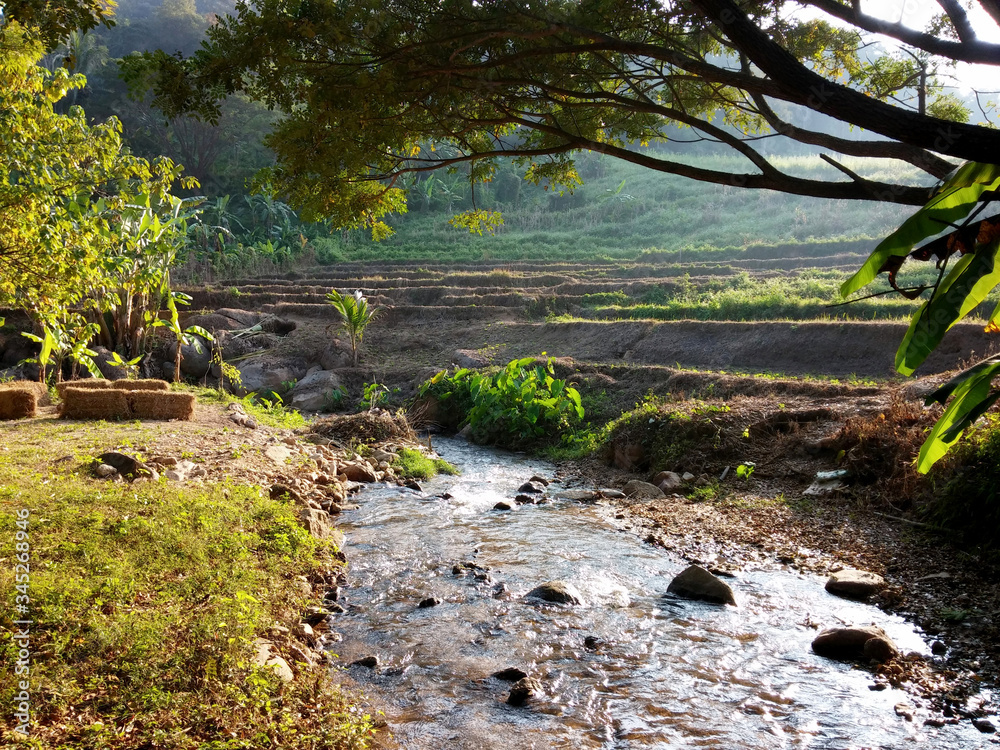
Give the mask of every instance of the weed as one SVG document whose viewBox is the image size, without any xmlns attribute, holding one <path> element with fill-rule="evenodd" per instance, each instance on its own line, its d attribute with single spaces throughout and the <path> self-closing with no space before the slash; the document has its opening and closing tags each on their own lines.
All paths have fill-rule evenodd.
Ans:
<svg viewBox="0 0 1000 750">
<path fill-rule="evenodd" d="M 406 478 L 428 479 L 438 474 L 457 475 L 459 472 L 457 468 L 442 458 L 431 458 L 426 456 L 418 450 L 403 448 L 398 453 L 393 465 L 399 475 Z"/>
</svg>

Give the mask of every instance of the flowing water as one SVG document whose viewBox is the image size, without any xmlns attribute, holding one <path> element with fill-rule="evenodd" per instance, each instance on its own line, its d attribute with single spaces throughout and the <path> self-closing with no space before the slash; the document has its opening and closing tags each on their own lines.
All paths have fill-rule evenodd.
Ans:
<svg viewBox="0 0 1000 750">
<path fill-rule="evenodd" d="M 552 477 L 551 466 L 442 438 L 435 447 L 463 471 L 460 477 L 439 477 L 425 483 L 423 493 L 392 487 L 371 487 L 360 496 L 361 508 L 340 516 L 348 542 L 350 579 L 340 601 L 347 611 L 334 617 L 333 628 L 344 639 L 333 647 L 344 665 L 371 654 L 380 658 L 377 669 L 349 665 L 344 676 L 381 703 L 395 742 L 403 748 L 831 748 L 973 748 L 990 746 L 987 738 L 968 725 L 927 728 L 919 711 L 912 723 L 894 714 L 894 705 L 913 701 L 898 690 L 870 691 L 871 674 L 812 654 L 809 646 L 819 627 L 873 622 L 883 627 L 903 650 L 929 651 L 921 638 L 901 619 L 825 593 L 822 579 L 786 571 L 746 572 L 729 581 L 740 605 L 734 608 L 662 597 L 670 581 L 687 563 L 619 528 L 609 508 L 558 500 L 505 512 L 491 510 L 498 500 L 512 499 L 518 486 L 535 473 Z M 520 708 L 505 704 L 510 685 L 489 676 L 506 667 L 518 667 L 541 680 L 546 696 Z M 558 606 L 522 598 L 534 586 L 557 578 L 575 584 L 584 599 L 582 606 Z M 420 610 L 419 601 L 439 597 L 441 604 Z"/>
</svg>

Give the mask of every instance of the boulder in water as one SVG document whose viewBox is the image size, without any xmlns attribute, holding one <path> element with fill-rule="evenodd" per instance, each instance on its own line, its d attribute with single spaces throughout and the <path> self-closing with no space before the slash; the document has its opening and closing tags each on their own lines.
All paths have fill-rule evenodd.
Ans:
<svg viewBox="0 0 1000 750">
<path fill-rule="evenodd" d="M 674 578 L 668 587 L 667 591 L 680 597 L 717 603 L 737 605 L 731 588 L 725 583 L 700 566 L 691 565 Z"/>
<path fill-rule="evenodd" d="M 863 600 L 878 592 L 885 586 L 885 581 L 881 576 L 867 571 L 852 569 L 845 569 L 831 575 L 824 588 L 830 593 L 847 598 Z"/>
<path fill-rule="evenodd" d="M 526 597 L 540 599 L 551 603 L 568 604 L 581 604 L 582 600 L 580 592 L 571 584 L 567 582 L 557 580 L 544 583 L 529 591 Z"/>
<path fill-rule="evenodd" d="M 880 627 L 872 626 L 829 628 L 821 632 L 812 642 L 812 649 L 816 654 L 834 659 L 853 660 L 869 659 L 884 662 L 899 654 L 899 650 L 884 631 Z"/>
</svg>

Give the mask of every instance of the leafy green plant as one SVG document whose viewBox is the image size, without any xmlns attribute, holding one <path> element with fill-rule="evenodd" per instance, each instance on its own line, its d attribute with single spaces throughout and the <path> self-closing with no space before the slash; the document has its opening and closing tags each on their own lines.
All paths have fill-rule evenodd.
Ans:
<svg viewBox="0 0 1000 750">
<path fill-rule="evenodd" d="M 929 297 L 914 315 L 896 354 L 896 370 L 909 376 L 936 348 L 948 330 L 975 309 L 1000 282 L 1000 219 L 993 217 L 974 221 L 995 198 L 995 192 L 1000 186 L 1000 165 L 967 162 L 952 173 L 928 202 L 878 245 L 864 264 L 840 289 L 845 298 L 871 283 L 880 273 L 886 273 L 891 290 L 911 299 L 930 291 Z M 991 389 L 992 382 L 1000 373 L 1000 357 L 992 357 L 966 370 L 927 397 L 926 404 L 951 400 L 920 450 L 917 465 L 919 471 L 925 473 L 938 461 L 972 424 L 1000 399 L 1000 390 Z M 933 283 L 901 288 L 896 277 L 906 261 L 911 258 L 918 261 L 936 259 L 939 272 Z M 1000 332 L 1000 307 L 999 303 L 990 317 L 986 330 Z M 939 234 L 947 226 L 951 231 L 920 246 L 915 245 Z M 948 264 L 956 254 L 959 258 L 947 275 Z"/>
<path fill-rule="evenodd" d="M 754 462 L 745 462 L 740 464 L 736 468 L 736 475 L 748 482 L 756 468 Z"/>
<path fill-rule="evenodd" d="M 484 374 L 461 368 L 449 377 L 444 370 L 424 383 L 419 390 L 420 396 L 435 395 L 442 400 L 451 400 L 468 407 L 465 422 L 471 426 L 473 438 L 480 442 L 511 446 L 552 437 L 560 432 L 570 430 L 585 416 L 579 392 L 564 380 L 555 378 L 550 358 L 545 364 L 538 364 L 535 358 L 529 357 L 512 361 L 495 374 Z"/>
<path fill-rule="evenodd" d="M 398 393 L 399 389 L 395 388 L 391 389 L 386 385 L 376 382 L 364 384 L 363 395 L 360 404 L 360 408 L 370 412 L 387 405 L 390 395 Z"/>
<path fill-rule="evenodd" d="M 341 295 L 337 290 L 333 289 L 326 296 L 327 301 L 334 307 L 341 319 L 341 325 L 348 335 L 351 343 L 354 367 L 358 365 L 359 359 L 359 350 L 365 332 L 368 326 L 379 313 L 379 309 L 370 306 L 361 291 L 357 289 L 352 296 Z"/>
</svg>

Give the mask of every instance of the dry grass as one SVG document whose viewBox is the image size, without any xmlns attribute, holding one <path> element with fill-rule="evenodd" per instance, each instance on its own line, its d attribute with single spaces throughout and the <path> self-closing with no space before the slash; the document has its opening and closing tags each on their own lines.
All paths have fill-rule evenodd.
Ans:
<svg viewBox="0 0 1000 750">
<path fill-rule="evenodd" d="M 36 417 L 37 400 L 34 392 L 26 388 L 8 388 L 0 389 L 0 419 L 7 420 L 30 418 Z"/>
<path fill-rule="evenodd" d="M 66 398 L 65 393 L 68 388 L 86 389 L 106 389 L 112 387 L 112 382 L 101 378 L 68 381 L 60 383 L 56 386 L 59 398 L 64 400 Z"/>
<path fill-rule="evenodd" d="M 67 387 L 62 394 L 63 402 L 61 416 L 68 419 L 99 420 L 128 419 L 131 415 L 126 392 L 118 389 L 95 387 Z"/>
<path fill-rule="evenodd" d="M 169 385 L 166 381 L 157 379 L 143 379 L 141 380 L 119 380 L 112 383 L 112 388 L 130 391 L 169 391 Z"/>
<path fill-rule="evenodd" d="M 148 389 L 150 390 L 138 390 L 129 392 L 127 397 L 132 416 L 139 419 L 165 420 L 176 419 L 188 421 L 193 418 L 196 396 L 192 393 L 174 393 Z"/>
<path fill-rule="evenodd" d="M 347 444 L 354 442 L 377 442 L 397 438 L 413 439 L 415 435 L 404 414 L 391 414 L 385 411 L 367 412 L 350 415 L 337 415 L 316 422 L 312 427 L 311 433 Z"/>
<path fill-rule="evenodd" d="M 47 386 L 43 383 L 27 380 L 18 380 L 5 383 L 0 383 L 0 390 L 5 389 L 12 389 L 27 390 L 35 394 L 37 406 L 49 406 L 51 403 Z"/>
</svg>

